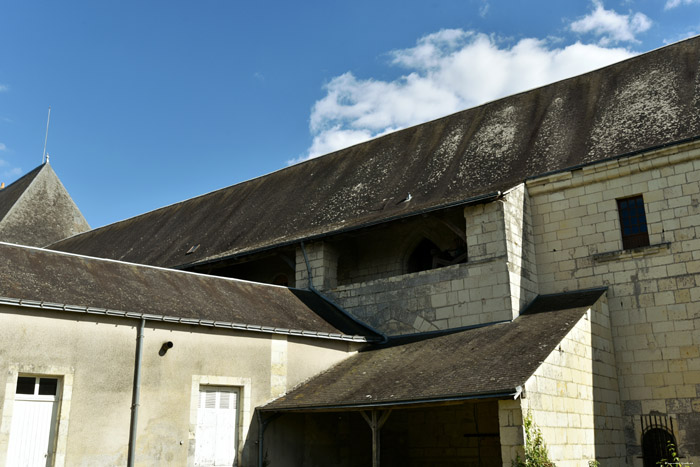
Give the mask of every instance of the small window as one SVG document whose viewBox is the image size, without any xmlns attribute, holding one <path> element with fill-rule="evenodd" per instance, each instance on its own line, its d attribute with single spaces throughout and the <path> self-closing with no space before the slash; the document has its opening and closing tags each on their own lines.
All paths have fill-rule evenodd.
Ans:
<svg viewBox="0 0 700 467">
<path fill-rule="evenodd" d="M 623 249 L 630 249 L 649 245 L 649 239 L 643 197 L 641 195 L 617 200 L 620 221 Z"/>
<path fill-rule="evenodd" d="M 35 395 L 35 377 L 25 377 L 21 376 L 17 378 L 16 394 L 22 394 Z"/>
<path fill-rule="evenodd" d="M 31 377 L 23 376 L 19 376 L 17 380 L 16 390 L 16 394 L 22 395 L 57 396 L 58 380 L 55 378 Z"/>
</svg>

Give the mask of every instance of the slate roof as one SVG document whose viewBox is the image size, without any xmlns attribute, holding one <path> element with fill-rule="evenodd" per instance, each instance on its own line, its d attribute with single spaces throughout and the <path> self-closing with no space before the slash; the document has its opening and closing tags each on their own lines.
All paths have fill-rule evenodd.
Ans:
<svg viewBox="0 0 700 467">
<path fill-rule="evenodd" d="M 695 37 L 586 74 L 511 96 L 385 136 L 251 180 L 85 233 L 55 244 L 54 249 L 162 266 L 174 267 L 248 253 L 428 211 L 507 189 L 530 177 L 700 137 L 700 37 Z M 193 245 L 201 245 L 194 254 L 185 255 Z M 410 192 L 412 200 L 401 203 Z"/>
<path fill-rule="evenodd" d="M 89 226 L 77 207 L 51 167 L 48 162 L 36 168 L 5 188 L 0 190 L 0 241 L 15 243 L 31 246 L 44 246 L 70 236 L 89 230 Z"/>
<path fill-rule="evenodd" d="M 383 346 L 374 346 L 351 357 L 312 379 L 289 393 L 262 407 L 263 411 L 289 411 L 345 409 L 373 406 L 385 406 L 486 397 L 512 397 L 582 317 L 585 312 L 605 293 L 605 288 L 538 297 L 528 309 L 512 322 L 498 324 L 431 337 L 422 336 L 413 341 L 402 338 Z"/>
<path fill-rule="evenodd" d="M 14 182 L 3 189 L 0 189 L 0 220 L 4 219 L 4 218 L 20 197 L 35 178 L 44 165 L 42 165 L 29 172 Z"/>
<path fill-rule="evenodd" d="M 218 277 L 55 252 L 47 250 L 0 243 L 0 304 L 20 305 L 20 298 L 23 305 L 59 310 L 66 304 L 69 311 L 99 312 L 117 316 L 146 314 L 152 320 L 178 321 L 162 317 L 184 318 L 188 323 L 213 325 L 216 321 L 222 327 L 344 339 L 351 340 L 379 339 L 378 335 L 345 315 L 312 292 Z"/>
</svg>

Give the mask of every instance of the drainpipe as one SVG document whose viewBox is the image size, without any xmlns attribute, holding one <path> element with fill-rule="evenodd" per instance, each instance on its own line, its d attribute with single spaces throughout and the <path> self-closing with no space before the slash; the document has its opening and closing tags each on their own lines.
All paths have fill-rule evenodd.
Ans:
<svg viewBox="0 0 700 467">
<path fill-rule="evenodd" d="M 312 273 L 309 260 L 306 252 L 304 243 L 303 240 L 300 244 L 304 259 L 307 270 L 307 274 L 308 288 L 313 291 L 315 291 L 316 290 L 313 284 L 312 279 L 313 281 Z"/>
<path fill-rule="evenodd" d="M 133 467 L 135 460 L 135 450 L 137 431 L 138 412 L 140 393 L 140 378 L 142 358 L 142 348 L 144 335 L 145 319 L 142 318 L 139 325 L 136 346 L 136 350 L 134 372 L 134 377 L 132 395 L 130 430 L 128 450 L 128 467 Z"/>
<path fill-rule="evenodd" d="M 275 413 L 266 419 L 263 419 L 261 411 L 257 411 L 258 423 L 258 467 L 264 467 L 263 463 L 264 461 L 264 448 L 263 450 L 264 433 L 269 423 L 273 420 L 279 417 L 282 414 Z"/>
</svg>

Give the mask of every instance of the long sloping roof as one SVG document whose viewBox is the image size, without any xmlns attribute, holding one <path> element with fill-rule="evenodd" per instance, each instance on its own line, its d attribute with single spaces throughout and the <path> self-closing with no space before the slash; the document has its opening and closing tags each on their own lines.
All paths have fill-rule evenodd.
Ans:
<svg viewBox="0 0 700 467">
<path fill-rule="evenodd" d="M 56 174 L 47 162 L 31 171 L 4 189 L 0 190 L 0 241 L 15 243 L 31 246 L 44 246 L 73 235 L 89 230 L 89 226 Z"/>
<path fill-rule="evenodd" d="M 581 318 L 586 310 L 600 298 L 606 289 L 592 290 L 538 297 L 526 312 L 513 321 L 409 342 L 399 338 L 398 343 L 371 348 L 347 359 L 292 391 L 261 408 L 266 411 L 324 410 L 387 405 L 387 406 L 478 397 L 502 397 L 515 394 Z"/>
<path fill-rule="evenodd" d="M 0 303 L 30 306 L 58 310 L 64 308 L 68 311 L 103 312 L 108 315 L 137 317 L 146 314 L 151 319 L 170 318 L 184 318 L 186 323 L 213 325 L 220 322 L 222 327 L 353 340 L 377 339 L 378 335 L 348 317 L 312 292 L 173 270 L 87 257 L 22 246 L 0 243 Z M 160 319 L 176 323 L 177 319 Z"/>
<path fill-rule="evenodd" d="M 524 92 L 407 129 L 214 192 L 79 235 L 53 245 L 55 249 L 155 265 L 174 267 L 242 254 L 411 215 L 509 188 L 529 177 L 700 137 L 700 37 L 686 40 L 589 73 Z M 191 255 L 185 255 L 196 244 L 201 246 Z M 410 202 L 401 202 L 410 194 Z"/>
</svg>

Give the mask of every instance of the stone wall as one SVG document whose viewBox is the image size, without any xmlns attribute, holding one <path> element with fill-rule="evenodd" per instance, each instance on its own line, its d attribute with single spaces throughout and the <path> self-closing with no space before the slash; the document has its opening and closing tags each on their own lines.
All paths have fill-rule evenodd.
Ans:
<svg viewBox="0 0 700 467">
<path fill-rule="evenodd" d="M 482 324 L 512 319 L 508 289 L 508 272 L 504 257 L 450 266 L 443 268 L 339 287 L 325 292 L 347 311 L 375 328 L 391 335 L 406 334 Z"/>
<path fill-rule="evenodd" d="M 697 142 L 598 164 L 570 172 L 556 174 L 527 182 L 533 209 L 533 223 L 540 293 L 548 293 L 609 285 L 608 294 L 615 354 L 618 370 L 629 465 L 641 466 L 641 415 L 653 412 L 673 418 L 679 447 L 689 462 L 700 463 L 700 424 L 694 421 L 700 419 L 700 352 L 700 149 Z M 616 199 L 639 194 L 643 196 L 651 246 L 623 251 Z"/>
<path fill-rule="evenodd" d="M 560 467 L 586 466 L 589 460 L 597 460 L 603 465 L 620 465 L 625 463 L 625 450 L 614 358 L 611 347 L 609 321 L 606 303 L 600 302 L 585 315 L 547 358 L 525 385 L 521 401 L 501 401 L 499 414 L 504 465 L 508 465 L 513 456 L 523 452 L 518 448 L 524 443 L 522 417 L 530 414 L 533 421 L 541 431 L 552 460 Z"/>
<path fill-rule="evenodd" d="M 533 237 L 529 213 L 529 200 L 523 184 L 508 192 L 499 202 L 467 207 L 464 211 L 469 262 L 465 264 L 450 266 L 417 273 L 400 275 L 332 287 L 326 287 L 334 283 L 335 271 L 324 269 L 323 263 L 335 267 L 336 250 L 321 242 L 305 247 L 312 271 L 314 285 L 325 292 L 350 313 L 387 334 L 407 334 L 483 324 L 513 319 L 537 295 L 536 269 Z M 298 255 L 297 284 L 306 284 L 306 265 L 298 262 L 304 258 Z"/>
</svg>

